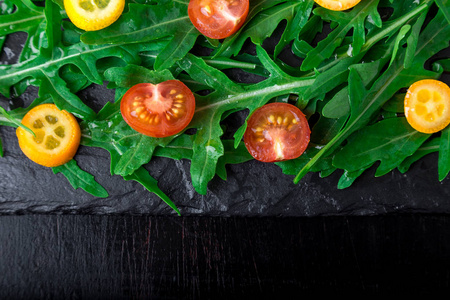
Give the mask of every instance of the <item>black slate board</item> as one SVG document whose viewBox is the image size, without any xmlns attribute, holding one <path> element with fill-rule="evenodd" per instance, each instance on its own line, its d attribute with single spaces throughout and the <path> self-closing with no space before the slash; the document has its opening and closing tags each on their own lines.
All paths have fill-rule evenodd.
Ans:
<svg viewBox="0 0 450 300">
<path fill-rule="evenodd" d="M 228 181 L 215 178 L 209 183 L 207 196 L 200 195 L 195 192 L 190 182 L 189 161 L 175 161 L 163 158 L 155 158 L 148 164 L 147 168 L 152 176 L 158 180 L 160 188 L 171 198 L 185 216 L 194 215 L 221 216 L 313 216 L 336 215 L 375 215 L 393 213 L 442 213 L 446 214 L 450 212 L 450 177 L 439 183 L 437 175 L 437 155 L 431 154 L 412 166 L 406 175 L 394 171 L 380 178 L 374 178 L 374 169 L 365 172 L 350 188 L 340 191 L 336 187 L 340 172 L 326 178 L 319 178 L 318 174 L 309 174 L 297 185 L 292 184 L 293 176 L 284 176 L 276 165 L 252 161 L 239 165 L 228 166 Z M 74 190 L 61 174 L 54 175 L 51 169 L 39 166 L 27 159 L 19 150 L 14 128 L 1 127 L 0 132 L 4 146 L 5 155 L 0 161 L 0 214 L 56 213 L 75 214 L 135 214 L 172 215 L 176 213 L 156 196 L 148 192 L 138 183 L 124 181 L 121 177 L 109 175 L 109 154 L 101 149 L 81 147 L 75 157 L 81 168 L 94 175 L 97 181 L 108 190 L 110 197 L 105 199 L 95 198 L 81 190 Z M 97 111 L 108 101 L 112 101 L 114 92 L 102 86 L 92 86 L 78 94 L 82 99 Z M 0 55 L 0 63 L 13 63 L 16 59 L 24 39 L 22 34 L 14 34 L 7 37 L 5 48 L 10 49 Z M 18 99 L 13 99 L 17 103 L 29 103 L 36 96 L 37 90 L 32 87 Z M 440 52 L 439 57 L 450 57 L 450 49 Z M 10 101 L 0 95 L 1 104 L 6 107 Z M 445 82 L 450 83 L 450 75 L 443 78 Z"/>
</svg>

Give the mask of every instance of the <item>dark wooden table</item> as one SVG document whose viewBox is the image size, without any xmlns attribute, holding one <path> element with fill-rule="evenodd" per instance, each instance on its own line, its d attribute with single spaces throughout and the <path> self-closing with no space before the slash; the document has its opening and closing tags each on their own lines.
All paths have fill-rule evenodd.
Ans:
<svg viewBox="0 0 450 300">
<path fill-rule="evenodd" d="M 159 217 L 145 216 L 77 216 L 64 215 L 0 216 L 0 299 L 111 299 L 134 298 L 169 299 L 214 299 L 250 297 L 285 299 L 292 294 L 297 296 L 329 294 L 374 295 L 413 295 L 425 296 L 450 290 L 450 220 L 448 216 L 411 214 L 376 217 L 260 218 Z"/>
</svg>

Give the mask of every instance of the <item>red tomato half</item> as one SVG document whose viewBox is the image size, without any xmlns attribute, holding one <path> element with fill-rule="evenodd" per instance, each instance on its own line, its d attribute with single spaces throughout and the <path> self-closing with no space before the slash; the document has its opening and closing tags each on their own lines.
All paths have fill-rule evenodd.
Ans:
<svg viewBox="0 0 450 300">
<path fill-rule="evenodd" d="M 153 137 L 167 137 L 178 133 L 188 126 L 192 119 L 195 109 L 195 97 L 188 87 L 180 81 L 176 80 L 169 80 L 156 85 L 149 83 L 141 83 L 134 86 L 126 92 L 121 101 L 121 112 L 124 119 L 133 129 L 143 134 Z"/>
<path fill-rule="evenodd" d="M 263 106 L 255 111 L 250 117 L 248 121 L 247 129 L 244 135 L 244 142 L 249 152 L 255 159 L 265 162 L 272 162 L 293 159 L 299 157 L 307 148 L 310 138 L 310 130 L 309 125 L 303 113 L 296 106 L 285 103 L 272 103 Z"/>
<path fill-rule="evenodd" d="M 244 23 L 249 11 L 249 0 L 190 0 L 188 8 L 188 14 L 190 19 L 193 24 L 201 33 L 210 38 L 215 39 L 222 39 L 228 37 L 237 31 Z"/>
</svg>

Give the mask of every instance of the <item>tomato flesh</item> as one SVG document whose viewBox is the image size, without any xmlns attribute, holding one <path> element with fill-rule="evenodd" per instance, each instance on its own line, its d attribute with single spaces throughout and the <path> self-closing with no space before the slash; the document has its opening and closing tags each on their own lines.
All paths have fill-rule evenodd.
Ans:
<svg viewBox="0 0 450 300">
<path fill-rule="evenodd" d="M 122 98 L 121 107 L 121 112 L 124 119 L 133 129 L 143 134 L 153 137 L 167 137 L 179 133 L 189 124 L 193 117 L 195 109 L 195 97 L 188 87 L 178 80 L 169 80 L 156 85 L 149 83 L 141 83 L 134 86 L 128 90 Z"/>
<path fill-rule="evenodd" d="M 188 14 L 190 19 L 193 24 L 201 33 L 210 38 L 215 39 L 222 39 L 228 37 L 234 33 L 243 25 L 248 14 L 249 6 L 249 1 L 235 0 L 190 0 L 188 7 Z"/>
<path fill-rule="evenodd" d="M 250 116 L 244 138 L 244 142 L 250 154 L 259 161 L 268 162 L 282 161 L 297 158 L 305 151 L 309 143 L 310 137 L 310 130 L 309 125 L 303 113 L 296 106 L 285 103 L 272 103 L 263 106 L 257 110 Z"/>
</svg>

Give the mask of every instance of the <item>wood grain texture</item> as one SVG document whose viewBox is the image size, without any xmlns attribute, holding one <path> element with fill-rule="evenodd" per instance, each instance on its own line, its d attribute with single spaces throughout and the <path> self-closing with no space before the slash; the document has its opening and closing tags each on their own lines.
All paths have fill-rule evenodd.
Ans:
<svg viewBox="0 0 450 300">
<path fill-rule="evenodd" d="M 0 218 L 0 299 L 224 299 L 250 297 L 286 299 L 294 292 L 298 296 L 337 293 L 364 295 L 408 294 L 425 295 L 436 292 L 449 290 L 450 260 L 450 221 L 449 217 L 412 215 L 379 217 L 277 218 L 171 218 L 143 216 L 4 216 Z"/>
</svg>

